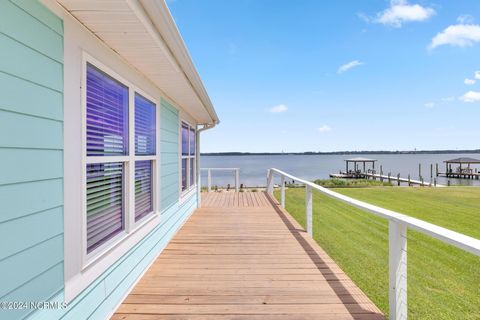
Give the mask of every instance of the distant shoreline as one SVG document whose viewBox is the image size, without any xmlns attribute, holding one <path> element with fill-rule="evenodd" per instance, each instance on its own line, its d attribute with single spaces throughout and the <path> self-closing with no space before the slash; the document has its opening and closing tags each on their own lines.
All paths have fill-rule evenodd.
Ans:
<svg viewBox="0 0 480 320">
<path fill-rule="evenodd" d="M 480 148 L 475 150 L 430 150 L 408 151 L 346 151 L 324 152 L 280 152 L 272 153 L 264 152 L 266 153 L 244 152 L 228 152 L 206 153 L 201 153 L 201 156 L 254 156 L 258 155 L 263 156 L 297 155 L 353 155 L 362 154 L 379 155 L 386 154 L 384 155 L 397 154 L 480 154 Z"/>
</svg>

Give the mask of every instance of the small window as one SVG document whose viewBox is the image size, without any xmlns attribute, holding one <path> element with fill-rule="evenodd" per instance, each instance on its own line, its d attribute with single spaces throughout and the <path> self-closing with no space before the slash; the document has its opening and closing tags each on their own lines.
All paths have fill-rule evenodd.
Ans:
<svg viewBox="0 0 480 320">
<path fill-rule="evenodd" d="M 182 123 L 181 133 L 182 143 L 182 160 L 181 164 L 182 182 L 182 192 L 191 188 L 196 184 L 196 180 L 195 176 L 196 172 L 196 132 L 194 128 L 190 126 L 186 123 Z"/>
<path fill-rule="evenodd" d="M 89 253 L 124 230 L 125 225 L 124 208 L 124 171 L 122 163 L 114 162 L 110 163 L 87 164 L 87 253 Z"/>
<path fill-rule="evenodd" d="M 135 95 L 135 151 L 136 155 L 154 155 L 156 150 L 156 119 L 155 104 L 151 102 L 137 93 Z"/>
<path fill-rule="evenodd" d="M 152 161 L 136 161 L 135 166 L 135 220 L 136 222 L 144 217 L 153 211 L 153 191 L 152 178 L 153 174 L 152 167 Z"/>
<path fill-rule="evenodd" d="M 129 91 L 127 87 L 107 75 L 89 63 L 87 69 L 87 90 L 86 101 L 87 99 L 86 122 L 87 156 L 115 156 L 128 154 L 128 100 Z"/>
</svg>

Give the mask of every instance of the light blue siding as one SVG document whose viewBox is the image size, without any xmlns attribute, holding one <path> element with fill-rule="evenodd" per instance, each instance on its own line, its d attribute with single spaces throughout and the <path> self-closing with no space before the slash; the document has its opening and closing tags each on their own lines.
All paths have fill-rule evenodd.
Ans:
<svg viewBox="0 0 480 320">
<path fill-rule="evenodd" d="M 62 21 L 36 1 L 5 1 L 0 2 L 0 116 L 0 210 L 0 273 L 2 277 L 0 288 L 0 301 L 45 301 L 61 292 L 63 285 L 63 30 Z M 0 311 L 0 319 L 22 319 L 33 311 L 32 310 Z"/>
<path fill-rule="evenodd" d="M 161 154 L 160 185 L 161 209 L 162 211 L 168 208 L 178 200 L 179 196 L 179 141 L 179 115 L 178 110 L 162 98 L 161 103 L 161 118 L 160 125 L 161 129 L 160 136 L 161 134 L 160 150 Z"/>
<path fill-rule="evenodd" d="M 70 303 L 66 309 L 62 310 L 42 310 L 32 315 L 31 319 L 38 320 L 63 319 L 73 320 L 84 319 L 104 319 L 114 311 L 124 296 L 147 267 L 166 246 L 170 240 L 197 206 L 197 195 L 195 194 L 180 204 L 177 197 L 176 202 L 163 212 L 160 224 L 133 248 L 107 270 L 101 276 Z M 59 293 L 52 301 L 63 301 L 63 293 Z"/>
</svg>

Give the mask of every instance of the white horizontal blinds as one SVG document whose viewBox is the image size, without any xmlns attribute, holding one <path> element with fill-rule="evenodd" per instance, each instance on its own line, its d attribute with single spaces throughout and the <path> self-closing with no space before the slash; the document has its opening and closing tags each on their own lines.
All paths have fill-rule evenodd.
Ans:
<svg viewBox="0 0 480 320">
<path fill-rule="evenodd" d="M 87 164 L 87 175 L 87 254 L 119 233 L 124 229 L 124 211 L 123 213 L 124 203 L 123 193 L 124 185 L 124 171 L 122 163 L 115 162 L 111 163 Z"/>
<path fill-rule="evenodd" d="M 127 155 L 128 151 L 128 88 L 122 84 L 90 64 L 87 64 L 86 97 L 87 106 L 86 123 L 87 156 Z"/>
<path fill-rule="evenodd" d="M 152 169 L 152 161 L 136 161 L 135 166 L 135 222 L 141 219 L 153 211 L 153 196 Z"/>
<path fill-rule="evenodd" d="M 152 155 L 156 155 L 156 105 L 152 102 L 136 92 L 135 95 L 135 182 L 135 223 L 153 211 L 153 162 L 149 160 L 142 160 L 142 156 Z"/>
<path fill-rule="evenodd" d="M 156 151 L 156 105 L 137 93 L 135 95 L 135 151 L 136 155 L 154 155 Z"/>
<path fill-rule="evenodd" d="M 87 157 L 98 156 L 115 156 L 128 155 L 128 125 L 129 89 L 125 86 L 90 64 L 87 64 L 86 85 L 86 151 Z M 86 220 L 87 254 L 99 247 L 120 233 L 125 229 L 125 162 L 107 162 L 105 163 L 89 163 L 86 167 Z"/>
</svg>

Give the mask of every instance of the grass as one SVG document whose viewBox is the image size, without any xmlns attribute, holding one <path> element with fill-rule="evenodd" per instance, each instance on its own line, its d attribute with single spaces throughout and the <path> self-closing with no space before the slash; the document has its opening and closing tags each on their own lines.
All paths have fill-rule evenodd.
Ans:
<svg viewBox="0 0 480 320">
<path fill-rule="evenodd" d="M 356 179 L 349 180 L 343 179 L 318 179 L 313 182 L 321 186 L 329 188 L 342 188 L 346 187 L 350 188 L 355 187 L 362 187 L 383 186 L 393 186 L 389 181 L 382 182 L 378 180 Z"/>
<path fill-rule="evenodd" d="M 409 319 L 480 319 L 480 258 L 414 231 L 408 230 L 408 291 Z M 313 202 L 313 237 L 323 248 L 384 313 L 388 315 L 388 225 L 387 221 L 320 194 L 314 191 Z M 480 239 L 480 188 L 468 187 L 442 188 L 383 188 L 342 188 L 334 190 L 345 195 L 418 218 Z M 305 189 L 287 189 L 286 194 L 286 209 L 300 223 L 305 227 Z M 278 199 L 280 193 L 276 190 L 275 195 Z"/>
</svg>

